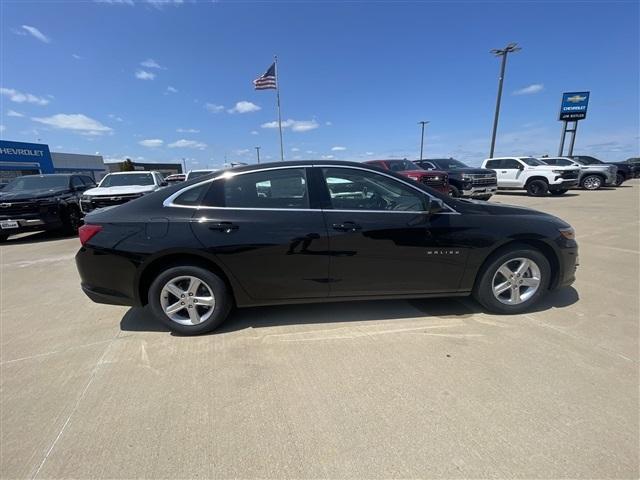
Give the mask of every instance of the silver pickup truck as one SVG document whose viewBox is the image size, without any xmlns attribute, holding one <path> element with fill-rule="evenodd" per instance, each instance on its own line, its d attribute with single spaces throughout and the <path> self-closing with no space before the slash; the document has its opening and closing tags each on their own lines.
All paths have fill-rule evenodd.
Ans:
<svg viewBox="0 0 640 480">
<path fill-rule="evenodd" d="M 617 168 L 615 165 L 603 164 L 587 164 L 575 159 L 563 157 L 549 157 L 539 159 L 549 165 L 560 166 L 574 166 L 580 168 L 579 181 L 578 185 L 583 188 L 589 190 L 596 190 L 604 186 L 616 186 L 616 180 Z"/>
</svg>

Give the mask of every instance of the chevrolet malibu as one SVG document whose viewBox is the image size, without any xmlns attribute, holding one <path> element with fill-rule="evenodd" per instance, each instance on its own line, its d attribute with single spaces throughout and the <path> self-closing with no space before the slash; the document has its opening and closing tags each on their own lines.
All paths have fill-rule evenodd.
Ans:
<svg viewBox="0 0 640 480">
<path fill-rule="evenodd" d="M 97 210 L 87 216 L 79 234 L 82 245 L 76 257 L 82 288 L 93 301 L 118 305 L 149 306 L 154 315 L 170 329 L 181 334 L 199 334 L 219 327 L 233 307 L 352 300 L 472 296 L 488 311 L 503 314 L 518 314 L 534 306 L 547 292 L 573 283 L 577 264 L 577 248 L 572 227 L 558 218 L 531 209 L 451 198 L 396 173 L 360 163 L 313 161 L 276 163 L 238 167 L 165 188 L 125 204 Z"/>
</svg>

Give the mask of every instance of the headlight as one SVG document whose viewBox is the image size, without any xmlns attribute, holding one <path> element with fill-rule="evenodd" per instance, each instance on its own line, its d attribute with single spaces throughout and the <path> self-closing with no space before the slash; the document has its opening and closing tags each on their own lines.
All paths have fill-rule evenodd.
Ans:
<svg viewBox="0 0 640 480">
<path fill-rule="evenodd" d="M 415 181 L 419 181 L 420 179 L 420 177 L 418 176 L 410 175 L 406 176 L 410 179 L 414 180 Z"/>
<path fill-rule="evenodd" d="M 88 202 L 91 201 L 91 196 L 86 195 L 82 195 L 80 198 L 81 202 L 82 201 Z"/>
<path fill-rule="evenodd" d="M 467 174 L 462 174 L 462 180 L 465 181 L 472 181 L 473 179 L 473 177 L 471 175 Z"/>
<path fill-rule="evenodd" d="M 565 173 L 565 170 L 552 170 L 552 173 L 560 174 Z"/>
<path fill-rule="evenodd" d="M 430 178 L 430 179 L 434 181 L 438 181 L 442 179 L 441 178 L 440 176 L 434 176 Z"/>
<path fill-rule="evenodd" d="M 38 205 L 48 205 L 53 204 L 58 202 L 59 198 L 57 197 L 48 197 L 46 198 L 38 199 L 37 201 Z"/>
<path fill-rule="evenodd" d="M 575 240 L 575 231 L 572 227 L 568 227 L 566 228 L 560 228 L 559 231 L 560 233 L 565 239 L 570 240 Z"/>
</svg>

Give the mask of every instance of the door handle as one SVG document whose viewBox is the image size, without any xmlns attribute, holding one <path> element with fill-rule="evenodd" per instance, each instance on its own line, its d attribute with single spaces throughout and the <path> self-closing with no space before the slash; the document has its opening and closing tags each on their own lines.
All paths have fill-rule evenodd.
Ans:
<svg viewBox="0 0 640 480">
<path fill-rule="evenodd" d="M 353 232 L 361 230 L 362 228 L 361 226 L 353 222 L 345 222 L 341 223 L 336 223 L 331 226 L 335 230 L 348 232 L 347 231 Z"/>
<path fill-rule="evenodd" d="M 209 229 L 219 231 L 225 233 L 230 233 L 235 230 L 239 230 L 239 226 L 234 224 L 230 222 L 218 222 L 220 223 L 215 223 L 209 226 Z"/>
<path fill-rule="evenodd" d="M 509 173 L 505 170 L 502 170 L 501 173 Z"/>
</svg>

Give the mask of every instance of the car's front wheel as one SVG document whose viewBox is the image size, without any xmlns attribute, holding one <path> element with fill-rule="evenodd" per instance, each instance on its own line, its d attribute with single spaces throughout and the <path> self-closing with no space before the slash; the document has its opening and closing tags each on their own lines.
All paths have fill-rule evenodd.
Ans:
<svg viewBox="0 0 640 480">
<path fill-rule="evenodd" d="M 474 298 L 489 311 L 501 314 L 515 314 L 520 313 L 528 309 L 540 299 L 548 289 L 551 275 L 551 268 L 548 260 L 541 252 L 527 245 L 514 245 L 491 257 L 479 273 L 476 282 L 473 293 Z"/>
<path fill-rule="evenodd" d="M 589 175 L 584 177 L 582 181 L 582 187 L 588 190 L 597 190 L 602 186 L 603 182 L 601 177 L 597 175 Z"/>
<path fill-rule="evenodd" d="M 615 184 L 617 186 L 619 186 L 623 184 L 625 180 L 625 176 L 622 174 L 617 172 Z"/>
<path fill-rule="evenodd" d="M 159 319 L 172 331 L 185 335 L 195 335 L 207 332 L 215 329 L 225 320 L 232 306 L 231 296 L 226 284 L 221 278 L 210 271 L 197 266 L 186 265 L 169 268 L 160 273 L 152 283 L 148 293 L 148 299 L 152 312 Z"/>
<path fill-rule="evenodd" d="M 549 186 L 547 182 L 540 179 L 536 179 L 531 181 L 527 184 L 526 188 L 528 195 L 533 196 L 543 196 L 547 194 Z"/>
</svg>

